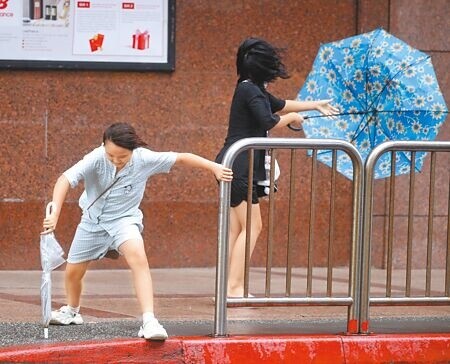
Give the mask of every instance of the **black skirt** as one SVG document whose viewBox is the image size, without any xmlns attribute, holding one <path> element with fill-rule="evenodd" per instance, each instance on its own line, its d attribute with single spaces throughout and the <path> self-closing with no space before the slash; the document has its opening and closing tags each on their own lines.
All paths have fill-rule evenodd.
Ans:
<svg viewBox="0 0 450 364">
<path fill-rule="evenodd" d="M 240 179 L 233 178 L 231 185 L 231 189 L 230 204 L 231 207 L 237 207 L 242 201 L 247 201 L 248 189 L 248 180 Z M 252 189 L 252 204 L 259 204 L 259 198 L 265 196 L 264 189 L 259 186 L 254 181 Z"/>
</svg>

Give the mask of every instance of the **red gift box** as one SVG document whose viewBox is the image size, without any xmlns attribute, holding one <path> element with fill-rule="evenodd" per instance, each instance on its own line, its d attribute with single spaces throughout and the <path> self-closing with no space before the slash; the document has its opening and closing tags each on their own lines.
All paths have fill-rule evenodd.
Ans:
<svg viewBox="0 0 450 364">
<path fill-rule="evenodd" d="M 138 29 L 132 36 L 132 48 L 143 50 L 149 48 L 150 36 L 148 32 L 148 31 L 143 32 L 141 33 Z"/>
<path fill-rule="evenodd" d="M 104 38 L 104 35 L 99 33 L 89 40 L 90 46 L 92 52 L 96 51 L 100 49 L 101 50 Z"/>
</svg>

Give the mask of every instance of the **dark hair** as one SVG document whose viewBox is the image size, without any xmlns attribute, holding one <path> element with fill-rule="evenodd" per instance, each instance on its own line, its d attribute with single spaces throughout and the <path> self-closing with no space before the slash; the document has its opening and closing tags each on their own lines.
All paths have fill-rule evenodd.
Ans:
<svg viewBox="0 0 450 364">
<path fill-rule="evenodd" d="M 274 47 L 269 43 L 263 39 L 250 37 L 244 40 L 238 48 L 236 59 L 236 63 L 237 73 L 239 77 L 239 82 L 248 79 L 261 86 L 266 82 L 270 82 L 279 77 L 285 79 L 290 77 L 282 60 L 281 54 L 284 52 L 284 49 Z"/>
<path fill-rule="evenodd" d="M 116 145 L 131 151 L 139 147 L 146 147 L 147 145 L 136 133 L 135 129 L 127 123 L 119 122 L 111 125 L 106 129 L 103 135 L 103 144 L 107 141 L 111 141 Z"/>
</svg>

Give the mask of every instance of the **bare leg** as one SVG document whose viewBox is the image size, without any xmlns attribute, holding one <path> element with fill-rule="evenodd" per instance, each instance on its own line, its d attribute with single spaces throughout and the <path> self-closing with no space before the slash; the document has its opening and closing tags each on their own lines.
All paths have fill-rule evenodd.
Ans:
<svg viewBox="0 0 450 364">
<path fill-rule="evenodd" d="M 82 290 L 82 280 L 86 272 L 89 262 L 71 264 L 73 263 L 67 263 L 65 273 L 65 285 L 68 305 L 72 307 L 76 307 L 80 306 L 80 298 Z"/>
<path fill-rule="evenodd" d="M 229 244 L 228 264 L 228 268 L 229 268 L 231 259 L 232 252 L 234 249 L 235 244 L 240 233 L 243 228 L 241 225 L 238 214 L 235 208 L 230 208 L 230 223 Z"/>
<path fill-rule="evenodd" d="M 232 210 L 231 216 L 235 215 L 230 221 L 231 225 L 235 224 L 239 224 L 240 228 L 238 233 L 234 242 L 230 241 L 230 266 L 228 280 L 228 296 L 242 297 L 244 293 L 245 256 L 246 231 L 247 202 L 242 202 L 239 206 L 230 209 Z M 252 204 L 252 211 L 250 245 L 250 258 L 252 254 L 262 228 L 262 222 L 259 204 Z M 231 231 L 234 231 L 235 226 L 231 226 Z M 234 236 L 230 233 L 230 237 Z"/>
<path fill-rule="evenodd" d="M 131 270 L 137 297 L 143 313 L 146 312 L 153 312 L 153 292 L 152 281 L 143 241 L 139 239 L 131 239 L 123 243 L 119 248 L 120 251 L 124 256 Z"/>
</svg>

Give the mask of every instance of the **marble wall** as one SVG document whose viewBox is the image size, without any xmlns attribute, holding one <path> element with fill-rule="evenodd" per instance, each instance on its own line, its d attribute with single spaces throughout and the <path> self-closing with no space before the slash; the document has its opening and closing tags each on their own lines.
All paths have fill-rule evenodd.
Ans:
<svg viewBox="0 0 450 364">
<path fill-rule="evenodd" d="M 132 72 L 49 70 L 0 70 L 0 125 L 2 131 L 0 165 L 0 269 L 39 269 L 39 235 L 46 202 L 50 199 L 54 182 L 63 171 L 100 143 L 104 128 L 114 121 L 129 121 L 154 150 L 188 151 L 213 159 L 221 146 L 227 129 L 228 110 L 235 82 L 235 53 L 238 45 L 246 36 L 259 36 L 288 49 L 285 60 L 292 78 L 275 82 L 271 91 L 283 98 L 295 98 L 310 68 L 320 44 L 374 29 L 381 26 L 418 48 L 431 54 L 442 89 L 447 100 L 450 96 L 449 62 L 450 58 L 449 20 L 450 3 L 446 0 L 381 0 L 343 0 L 229 1 L 183 0 L 176 3 L 176 63 L 174 72 Z M 144 238 L 151 267 L 187 267 L 216 265 L 218 188 L 213 176 L 203 171 L 177 167 L 170 174 L 155 176 L 149 183 L 142 205 L 145 217 Z M 336 203 L 337 215 L 335 220 L 334 253 L 335 265 L 344 265 L 348 262 L 351 222 L 351 186 L 345 178 L 338 176 L 337 184 L 339 193 Z M 302 167 L 298 182 L 298 224 L 294 230 L 299 242 L 294 248 L 294 264 L 306 264 L 305 250 L 308 233 L 308 221 L 310 160 L 304 152 L 299 152 L 298 162 Z M 286 249 L 288 194 L 288 182 L 285 176 L 276 200 L 277 227 L 274 234 L 274 265 L 284 265 Z M 326 193 L 320 193 L 315 202 L 316 212 L 314 258 L 316 264 L 325 264 L 327 252 L 329 202 Z M 374 243 L 375 264 L 383 265 L 387 208 L 386 202 L 387 184 L 381 181 L 376 188 Z M 70 191 L 55 235 L 67 251 L 80 216 L 77 200 L 82 190 L 78 188 Z M 329 190 L 329 172 L 327 167 L 319 165 L 318 192 Z M 265 265 L 265 232 L 260 239 L 253 261 L 254 265 Z M 93 264 L 93 268 L 125 268 L 125 262 L 104 260 Z M 445 247 L 445 237 L 440 230 L 435 252 L 438 265 Z M 442 203 L 436 212 L 437 226 L 445 223 L 447 203 Z M 450 140 L 450 126 L 448 122 L 439 135 L 439 140 Z M 419 206 L 415 217 L 422 227 L 426 220 L 423 208 Z M 280 162 L 284 171 L 289 169 L 289 154 L 281 153 Z M 395 215 L 404 219 L 404 206 L 400 203 Z M 292 136 L 292 131 L 284 130 L 272 136 Z M 267 218 L 268 202 L 262 202 L 263 216 Z M 448 162 L 440 165 L 441 171 L 448 173 Z M 398 247 L 398 256 L 404 256 L 404 247 Z"/>
</svg>

